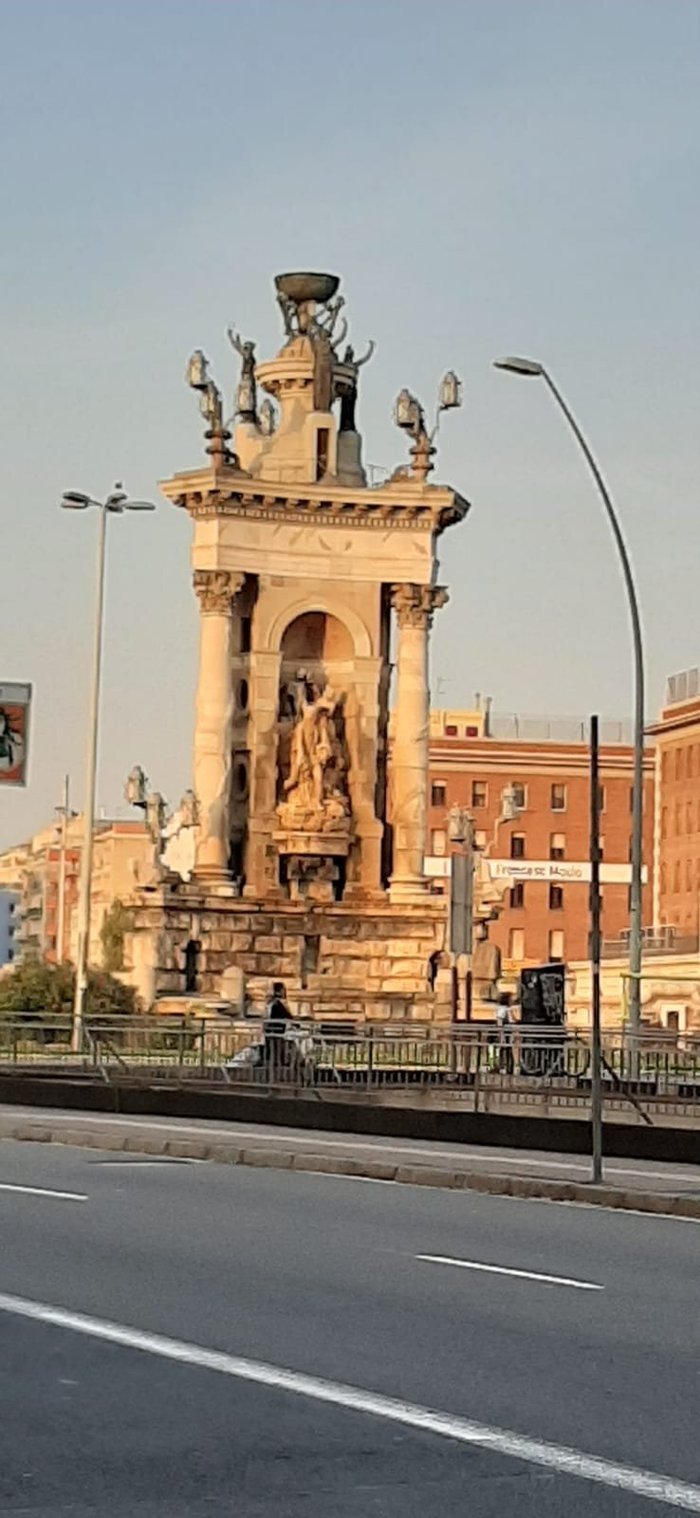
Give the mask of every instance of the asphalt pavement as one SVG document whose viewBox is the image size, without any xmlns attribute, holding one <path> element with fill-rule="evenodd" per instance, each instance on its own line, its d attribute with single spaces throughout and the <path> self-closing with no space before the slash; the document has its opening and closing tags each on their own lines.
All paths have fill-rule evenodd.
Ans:
<svg viewBox="0 0 700 1518">
<path fill-rule="evenodd" d="M 364 1179 L 188 1162 L 5 1140 L 0 1145 L 0 1513 L 32 1518 L 209 1518 L 220 1513 L 269 1518 L 464 1515 L 474 1518 L 661 1515 L 674 1509 L 700 1513 L 700 1457 L 697 1438 L 699 1224 L 690 1221 L 373 1182 Z"/>
</svg>

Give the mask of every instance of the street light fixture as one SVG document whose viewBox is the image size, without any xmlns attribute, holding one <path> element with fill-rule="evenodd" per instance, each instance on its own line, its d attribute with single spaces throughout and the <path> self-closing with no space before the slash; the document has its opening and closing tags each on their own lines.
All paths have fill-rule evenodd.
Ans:
<svg viewBox="0 0 700 1518">
<path fill-rule="evenodd" d="M 87 984 L 90 914 L 90 894 L 92 867 L 100 688 L 104 600 L 104 584 L 107 516 L 128 511 L 152 511 L 156 510 L 154 503 L 129 499 L 119 482 L 103 502 L 81 492 L 67 491 L 62 494 L 61 507 L 68 510 L 83 510 L 95 506 L 100 514 L 98 537 L 97 572 L 93 659 L 86 773 L 85 832 L 81 864 L 78 912 L 78 942 L 71 1045 L 73 1051 L 80 1054 L 82 1047 L 85 992 Z"/>
<path fill-rule="evenodd" d="M 575 437 L 597 485 L 613 535 L 622 569 L 629 607 L 634 655 L 634 754 L 630 910 L 629 964 L 630 985 L 629 1016 L 632 1050 L 636 1049 L 641 1025 L 642 906 L 643 798 L 644 718 L 644 659 L 640 613 L 632 567 L 620 522 L 600 470 L 585 437 L 563 397 L 545 366 L 537 361 L 513 356 L 494 361 L 495 367 L 517 375 L 543 379 Z"/>
</svg>

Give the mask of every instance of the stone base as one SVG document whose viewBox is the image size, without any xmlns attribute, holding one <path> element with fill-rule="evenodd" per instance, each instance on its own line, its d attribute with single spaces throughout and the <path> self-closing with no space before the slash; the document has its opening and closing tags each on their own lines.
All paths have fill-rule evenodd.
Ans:
<svg viewBox="0 0 700 1518">
<path fill-rule="evenodd" d="M 210 892 L 195 880 L 176 889 L 134 896 L 129 904 L 134 914 L 134 926 L 125 943 L 128 976 L 147 1006 L 163 998 L 185 994 L 185 951 L 188 943 L 196 943 L 196 996 L 212 1001 L 221 1000 L 233 966 L 243 974 L 248 1000 L 263 1005 L 273 979 L 284 980 L 292 1008 L 298 1014 L 328 1020 L 339 1018 L 450 1020 L 450 1003 L 443 976 L 430 990 L 431 960 L 445 949 L 446 911 L 444 900 L 428 897 L 418 905 L 393 906 L 388 900 L 342 903 L 235 899 Z"/>
<path fill-rule="evenodd" d="M 399 904 L 406 903 L 415 903 L 422 904 L 429 892 L 429 880 L 423 876 L 393 876 L 389 883 L 389 897 L 391 902 Z"/>
</svg>

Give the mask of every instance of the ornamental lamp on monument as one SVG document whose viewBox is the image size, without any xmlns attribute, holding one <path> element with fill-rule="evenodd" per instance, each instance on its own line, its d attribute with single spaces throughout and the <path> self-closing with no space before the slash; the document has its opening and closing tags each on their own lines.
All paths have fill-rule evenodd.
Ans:
<svg viewBox="0 0 700 1518">
<path fill-rule="evenodd" d="M 440 383 L 434 423 L 430 432 L 426 425 L 424 409 L 419 400 L 406 388 L 401 390 L 395 402 L 394 419 L 397 426 L 408 433 L 413 439 L 413 445 L 410 451 L 412 462 L 408 476 L 424 483 L 434 467 L 432 461 L 436 451 L 434 441 L 438 431 L 441 412 L 459 408 L 462 402 L 462 385 L 455 372 L 450 369 Z"/>
</svg>

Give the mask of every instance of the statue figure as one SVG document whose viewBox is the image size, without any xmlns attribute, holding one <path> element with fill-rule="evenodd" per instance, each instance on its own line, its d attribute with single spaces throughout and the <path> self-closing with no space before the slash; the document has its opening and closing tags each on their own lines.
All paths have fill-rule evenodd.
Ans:
<svg viewBox="0 0 700 1518">
<path fill-rule="evenodd" d="M 197 798 L 192 788 L 185 791 L 180 803 L 180 827 L 193 827 L 198 826 L 199 820 L 199 808 Z"/>
<path fill-rule="evenodd" d="M 319 831 L 337 828 L 348 818 L 349 807 L 342 783 L 344 764 L 340 741 L 334 717 L 339 701 L 337 694 L 328 687 L 323 691 L 317 691 L 302 670 L 297 680 L 295 724 L 292 732 L 289 775 L 283 786 L 285 799 L 277 810 L 283 825 Z"/>
<path fill-rule="evenodd" d="M 151 839 L 158 847 L 158 852 L 160 852 L 161 837 L 167 815 L 167 806 L 162 794 L 157 792 L 152 792 L 146 797 L 145 808 L 146 825 Z"/>
<path fill-rule="evenodd" d="M 290 339 L 294 338 L 297 334 L 297 329 L 295 325 L 296 306 L 294 302 L 286 295 L 282 291 L 278 291 L 277 297 L 277 301 L 281 311 L 286 336 Z"/>
<path fill-rule="evenodd" d="M 124 794 L 127 802 L 131 805 L 145 808 L 147 791 L 147 778 L 142 767 L 137 765 L 132 768 L 127 778 Z"/>
<path fill-rule="evenodd" d="M 375 348 L 374 340 L 370 340 L 366 353 L 359 359 L 355 359 L 353 346 L 349 344 L 346 349 L 342 362 L 353 369 L 353 382 L 350 390 L 341 395 L 340 432 L 356 431 L 355 412 L 357 401 L 357 374 L 359 369 L 371 359 Z"/>
<path fill-rule="evenodd" d="M 233 327 L 228 327 L 227 334 L 232 346 L 242 359 L 241 377 L 236 394 L 236 410 L 243 420 L 255 421 L 257 417 L 257 399 L 255 373 L 255 342 L 248 340 L 243 342 Z"/>
<path fill-rule="evenodd" d="M 314 316 L 310 328 L 315 334 L 322 333 L 331 341 L 339 313 L 345 303 L 345 297 L 339 296 L 327 306 L 320 321 Z M 340 339 L 336 339 L 332 345 L 335 347 Z"/>
<path fill-rule="evenodd" d="M 223 430 L 223 420 L 222 399 L 220 391 L 214 382 L 209 380 L 206 385 L 202 388 L 200 402 L 200 410 L 208 425 L 208 430 L 214 434 L 221 434 Z"/>
<path fill-rule="evenodd" d="M 276 415 L 273 403 L 268 397 L 263 402 L 260 408 L 259 421 L 260 430 L 263 436 L 269 437 L 274 433 L 276 424 Z"/>
</svg>

